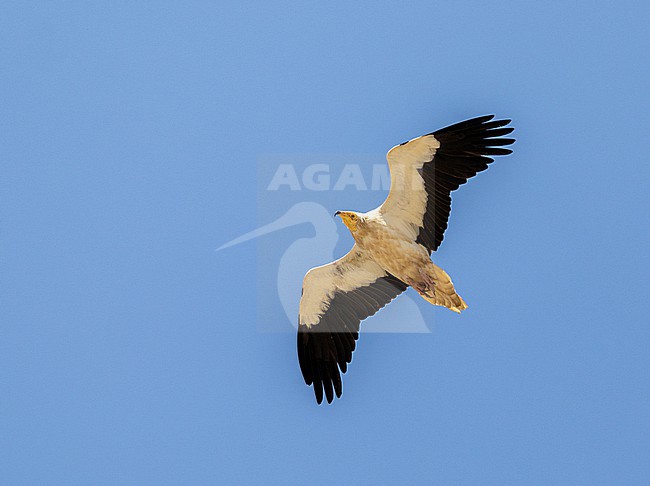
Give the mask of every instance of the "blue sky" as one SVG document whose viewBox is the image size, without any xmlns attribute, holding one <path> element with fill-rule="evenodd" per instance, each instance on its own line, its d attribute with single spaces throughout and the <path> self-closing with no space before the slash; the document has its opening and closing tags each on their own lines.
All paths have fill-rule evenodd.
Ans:
<svg viewBox="0 0 650 486">
<path fill-rule="evenodd" d="M 320 6 L 303 2 L 19 2 L 4 2 L 0 22 L 2 61 L 0 84 L 0 481 L 9 484 L 326 484 L 614 484 L 647 484 L 650 480 L 650 371 L 648 317 L 649 106 L 647 53 L 649 9 L 646 2 L 434 2 L 329 4 Z M 317 406 L 298 369 L 293 332 L 261 332 L 257 316 L 278 310 L 259 308 L 259 244 L 280 249 L 310 229 L 303 227 L 216 253 L 213 249 L 264 222 L 259 209 L 258 163 L 270 154 L 371 154 L 379 164 L 390 146 L 457 121 L 487 113 L 514 119 L 516 150 L 456 193 L 449 229 L 436 261 L 451 274 L 471 308 L 460 317 L 439 308 L 421 307 L 431 334 L 363 334 L 344 383 L 344 397 L 331 406 Z M 374 207 L 384 195 L 347 190 L 341 197 L 308 195 L 331 209 Z M 339 256 L 351 244 L 340 226 Z"/>
</svg>

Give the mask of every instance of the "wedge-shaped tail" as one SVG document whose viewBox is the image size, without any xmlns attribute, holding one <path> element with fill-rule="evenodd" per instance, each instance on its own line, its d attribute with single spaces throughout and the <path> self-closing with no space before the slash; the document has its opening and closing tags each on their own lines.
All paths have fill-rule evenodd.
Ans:
<svg viewBox="0 0 650 486">
<path fill-rule="evenodd" d="M 448 274 L 441 268 L 433 263 L 429 270 L 435 283 L 432 289 L 426 294 L 420 294 L 426 301 L 434 305 L 442 306 L 458 313 L 469 308 L 461 296 L 456 293 L 454 286 Z"/>
</svg>

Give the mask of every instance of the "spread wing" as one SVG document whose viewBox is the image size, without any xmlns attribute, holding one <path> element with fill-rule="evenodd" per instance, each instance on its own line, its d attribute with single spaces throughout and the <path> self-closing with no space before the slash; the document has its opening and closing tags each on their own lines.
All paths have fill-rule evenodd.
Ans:
<svg viewBox="0 0 650 486">
<path fill-rule="evenodd" d="M 492 120 L 495 115 L 487 115 L 455 124 L 396 146 L 389 151 L 387 156 L 391 177 L 391 188 L 387 199 L 378 209 L 388 224 L 402 229 L 430 252 L 437 250 L 443 239 L 451 209 L 451 193 L 470 178 L 487 168 L 493 160 L 490 156 L 511 154 L 512 150 L 501 147 L 514 143 L 514 139 L 501 137 L 512 132 L 515 128 L 505 127 L 511 120 Z"/>
<path fill-rule="evenodd" d="M 350 252 L 337 261 L 309 270 L 304 279 L 299 315 L 299 326 L 297 339 L 298 357 L 303 377 L 307 385 L 313 384 L 317 402 L 322 403 L 324 393 L 329 404 L 335 395 L 340 398 L 342 391 L 341 372 L 345 373 L 356 345 L 361 321 L 374 314 L 407 288 L 406 284 L 386 272 L 355 245 Z"/>
</svg>

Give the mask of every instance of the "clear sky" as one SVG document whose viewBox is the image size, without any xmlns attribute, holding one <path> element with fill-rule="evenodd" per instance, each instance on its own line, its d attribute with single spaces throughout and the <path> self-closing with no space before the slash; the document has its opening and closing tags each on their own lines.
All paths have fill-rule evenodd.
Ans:
<svg viewBox="0 0 650 486">
<path fill-rule="evenodd" d="M 0 12 L 0 478 L 2 484 L 580 484 L 650 484 L 649 188 L 649 11 L 648 2 L 359 2 L 316 5 L 312 2 L 74 2 L 7 1 Z M 285 318 L 275 295 L 259 287 L 268 274 L 261 245 L 281 253 L 294 239 L 311 234 L 308 225 L 296 226 L 215 253 L 214 249 L 286 212 L 285 199 L 262 205 L 258 178 L 275 154 L 310 154 L 295 164 L 349 155 L 378 164 L 393 144 L 486 112 L 513 119 L 517 141 L 512 156 L 503 158 L 456 193 L 449 229 L 436 261 L 449 272 L 471 308 L 461 316 L 423 304 L 419 307 L 431 333 L 365 333 L 344 380 L 343 399 L 319 408 L 299 372 L 292 327 L 272 333 L 259 322 Z M 335 209 L 370 209 L 384 198 L 380 191 L 304 192 L 298 198 Z M 342 256 L 351 241 L 337 222 L 341 238 L 334 253 Z"/>
</svg>

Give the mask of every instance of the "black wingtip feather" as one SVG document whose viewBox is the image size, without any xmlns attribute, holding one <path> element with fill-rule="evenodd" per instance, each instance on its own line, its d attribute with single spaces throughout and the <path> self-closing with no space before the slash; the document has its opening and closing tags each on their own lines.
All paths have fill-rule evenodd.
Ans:
<svg viewBox="0 0 650 486">
<path fill-rule="evenodd" d="M 317 403 L 318 405 L 322 404 L 323 400 L 323 392 L 322 383 L 319 381 L 314 383 L 314 390 L 316 398 Z"/>
<path fill-rule="evenodd" d="M 487 131 L 488 137 L 492 138 L 493 137 L 497 137 L 509 134 L 513 132 L 514 131 L 514 127 L 505 127 L 501 128 L 497 128 L 491 129 Z"/>
<path fill-rule="evenodd" d="M 496 115 L 491 114 L 477 117 L 453 124 L 431 133 L 434 135 L 450 132 L 456 132 L 473 128 L 474 127 L 479 126 L 493 119 Z"/>
<path fill-rule="evenodd" d="M 372 315 L 406 289 L 408 285 L 389 274 L 367 286 L 358 288 L 353 291 L 336 293 L 331 301 L 328 309 L 318 323 L 310 327 L 300 324 L 297 335 L 298 359 L 305 383 L 313 386 L 317 403 L 322 404 L 324 397 L 330 404 L 335 396 L 340 398 L 342 394 L 342 382 L 341 373 L 347 372 L 347 364 L 351 362 L 356 343 L 360 321 Z"/>
<path fill-rule="evenodd" d="M 494 115 L 485 115 L 448 126 L 431 133 L 440 144 L 431 162 L 425 164 L 421 171 L 428 197 L 425 216 L 416 241 L 424 246 L 429 252 L 437 250 L 443 239 L 450 211 L 451 199 L 450 193 L 479 172 L 486 169 L 488 164 L 494 161 L 491 156 L 500 156 L 512 153 L 512 149 L 502 148 L 515 142 L 515 138 L 501 138 L 513 132 L 514 128 L 505 126 L 511 123 L 510 119 L 494 120 Z"/>
<path fill-rule="evenodd" d="M 329 404 L 333 401 L 335 395 L 340 398 L 342 391 L 342 381 L 340 375 L 340 371 L 346 372 L 348 362 L 352 359 L 351 343 L 355 343 L 352 337 L 347 337 L 350 333 L 319 332 L 315 330 L 309 330 L 304 326 L 300 326 L 298 330 L 298 355 L 300 367 L 306 385 L 313 385 L 315 397 L 318 404 L 322 403 L 325 398 Z"/>
</svg>

